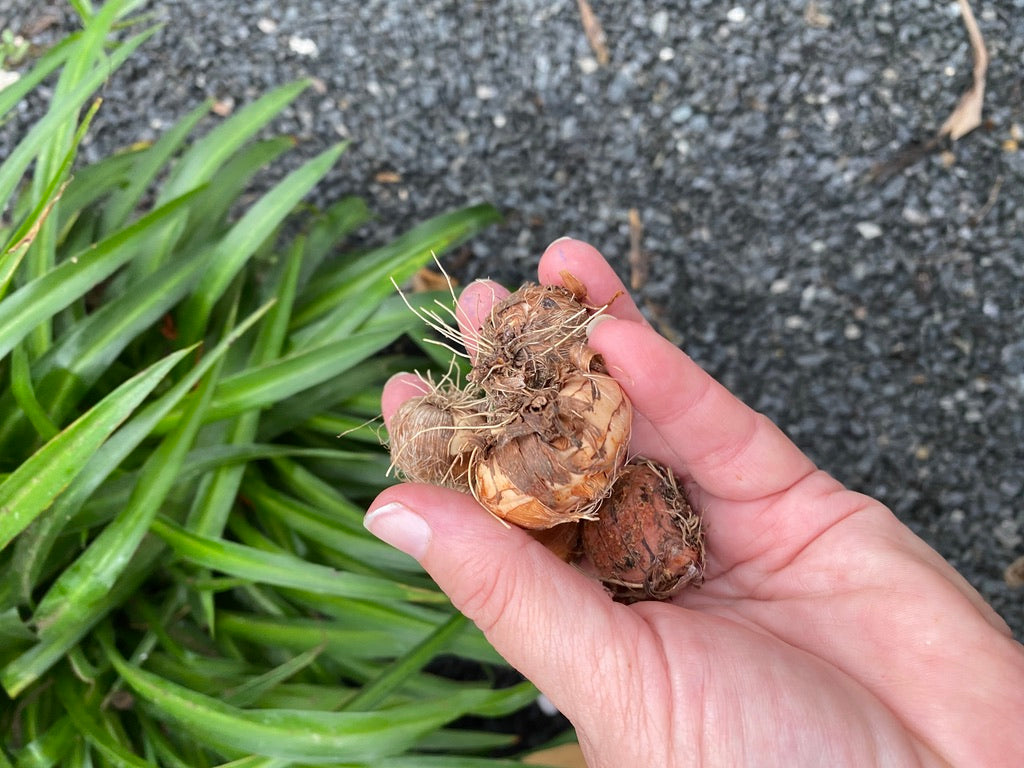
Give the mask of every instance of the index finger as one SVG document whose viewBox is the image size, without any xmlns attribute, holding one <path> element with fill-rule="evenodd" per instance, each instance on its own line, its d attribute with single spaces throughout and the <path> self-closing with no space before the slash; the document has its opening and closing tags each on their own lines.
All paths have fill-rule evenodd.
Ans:
<svg viewBox="0 0 1024 768">
<path fill-rule="evenodd" d="M 738 399 L 684 353 L 649 327 L 610 318 L 593 328 L 589 344 L 601 354 L 611 374 L 620 383 L 643 422 L 634 422 L 633 441 L 641 452 L 664 461 L 688 474 L 704 491 L 725 500 L 746 501 L 764 498 L 789 488 L 815 470 L 814 464 L 773 422 Z"/>
<path fill-rule="evenodd" d="M 590 302 L 608 302 L 620 290 L 624 294 L 613 301 L 608 313 L 615 319 L 592 326 L 589 344 L 601 354 L 611 374 L 620 383 L 636 410 L 631 443 L 639 453 L 665 462 L 693 478 L 704 491 L 723 499 L 746 500 L 765 497 L 789 487 L 814 469 L 814 465 L 775 424 L 743 403 L 674 345 L 650 327 L 610 266 L 594 247 L 576 240 L 559 240 L 551 244 L 542 258 L 539 270 L 542 282 L 559 282 L 562 269 L 570 272 L 585 284 Z"/>
<path fill-rule="evenodd" d="M 562 273 L 567 272 L 585 284 L 587 291 L 587 303 L 594 307 L 609 304 L 607 314 L 621 319 L 648 324 L 630 296 L 625 286 L 608 263 L 594 247 L 584 242 L 567 237 L 552 242 L 545 251 L 538 266 L 538 276 L 541 283 L 563 285 Z"/>
</svg>

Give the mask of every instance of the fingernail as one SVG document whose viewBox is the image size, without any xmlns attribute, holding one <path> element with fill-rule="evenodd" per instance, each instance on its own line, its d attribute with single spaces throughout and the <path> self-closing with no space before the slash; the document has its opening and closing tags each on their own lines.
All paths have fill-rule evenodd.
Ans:
<svg viewBox="0 0 1024 768">
<path fill-rule="evenodd" d="M 378 538 L 417 560 L 421 559 L 425 554 L 431 538 L 431 530 L 424 519 L 404 505 L 393 501 L 367 513 L 363 520 L 364 526 Z"/>
<path fill-rule="evenodd" d="M 597 326 L 606 321 L 614 319 L 612 316 L 602 313 L 594 316 L 589 320 L 586 326 L 586 334 L 588 338 L 592 335 Z"/>
<path fill-rule="evenodd" d="M 563 236 L 554 240 L 549 244 L 545 250 L 559 243 L 564 241 L 574 239 L 569 236 Z"/>
</svg>

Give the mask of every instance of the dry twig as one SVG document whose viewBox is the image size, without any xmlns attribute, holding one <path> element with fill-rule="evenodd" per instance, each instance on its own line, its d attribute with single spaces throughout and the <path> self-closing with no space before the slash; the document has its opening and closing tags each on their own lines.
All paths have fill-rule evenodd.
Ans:
<svg viewBox="0 0 1024 768">
<path fill-rule="evenodd" d="M 899 151 L 895 157 L 873 167 L 867 179 L 874 182 L 885 181 L 930 154 L 949 146 L 949 142 L 957 140 L 981 125 L 986 75 L 989 58 L 984 41 L 968 0 L 957 0 L 959 5 L 971 46 L 973 59 L 972 84 L 961 97 L 956 107 L 935 135 L 927 141 L 906 147 Z"/>
<path fill-rule="evenodd" d="M 604 31 L 598 19 L 587 0 L 578 0 L 578 5 L 584 32 L 600 66 L 606 66 L 609 62 L 609 55 Z"/>
<path fill-rule="evenodd" d="M 631 271 L 630 282 L 632 291 L 639 291 L 645 284 L 647 279 L 649 263 L 647 255 L 642 248 L 643 225 L 637 208 L 631 208 L 628 213 L 630 240 L 628 259 Z"/>
<path fill-rule="evenodd" d="M 981 208 L 970 217 L 969 222 L 972 226 L 976 226 L 991 210 L 994 206 L 997 200 L 1003 184 L 1003 178 L 1000 174 L 996 179 L 987 197 L 986 201 Z"/>
</svg>

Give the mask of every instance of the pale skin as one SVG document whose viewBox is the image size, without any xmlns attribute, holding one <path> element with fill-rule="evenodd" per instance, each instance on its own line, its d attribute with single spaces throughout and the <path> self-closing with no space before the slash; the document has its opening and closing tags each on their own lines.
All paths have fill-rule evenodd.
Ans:
<svg viewBox="0 0 1024 768">
<path fill-rule="evenodd" d="M 500 654 L 537 685 L 575 725 L 589 768 L 705 766 L 1024 766 L 1024 648 L 1013 639 L 1005 623 L 945 560 L 909 530 L 881 502 L 847 489 L 813 464 L 769 419 L 747 407 L 648 325 L 605 260 L 587 244 L 565 238 L 550 245 L 539 264 L 539 282 L 558 284 L 565 269 L 585 283 L 591 304 L 611 302 L 608 319 L 593 325 L 589 341 L 635 405 L 632 451 L 668 464 L 684 478 L 692 501 L 705 512 L 709 558 L 705 584 L 664 603 L 617 604 L 595 580 L 559 560 L 520 529 L 506 527 L 467 495 L 440 488 L 405 483 L 384 491 L 371 507 L 367 527 L 417 558 L 457 607 L 478 625 Z M 464 331 L 470 332 L 506 290 L 480 281 L 466 288 L 459 299 Z M 384 418 L 421 389 L 410 374 L 391 379 L 383 395 Z"/>
</svg>

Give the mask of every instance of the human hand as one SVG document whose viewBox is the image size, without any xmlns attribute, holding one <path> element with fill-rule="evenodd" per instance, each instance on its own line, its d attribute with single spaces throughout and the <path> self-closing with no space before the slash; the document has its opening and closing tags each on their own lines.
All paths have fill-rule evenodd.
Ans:
<svg viewBox="0 0 1024 768">
<path fill-rule="evenodd" d="M 843 766 L 895 765 L 1016 766 L 1024 764 L 1024 648 L 1013 640 L 1005 624 L 960 575 L 876 500 L 848 490 L 814 465 L 773 423 L 740 402 L 646 323 L 625 293 L 610 305 L 611 318 L 594 324 L 589 340 L 634 404 L 633 452 L 664 462 L 684 478 L 691 502 L 705 514 L 708 556 L 704 586 L 682 592 L 669 603 L 615 604 L 600 584 L 555 557 L 523 530 L 503 525 L 464 493 L 411 483 L 387 489 L 374 503 L 365 520 L 370 531 L 418 559 L 455 605 L 478 625 L 499 653 L 537 685 L 574 724 L 590 768 L 670 767 L 687 765 Z M 590 302 L 600 305 L 625 288 L 594 248 L 565 238 L 550 245 L 538 265 L 541 283 L 560 283 L 563 269 L 585 282 Z M 476 325 L 505 290 L 479 281 L 462 291 L 459 314 Z M 409 375 L 390 380 L 381 404 L 386 421 L 406 398 L 422 393 Z"/>
</svg>

